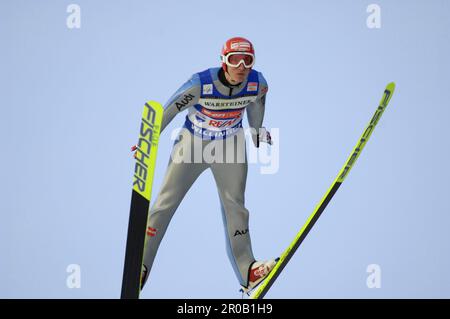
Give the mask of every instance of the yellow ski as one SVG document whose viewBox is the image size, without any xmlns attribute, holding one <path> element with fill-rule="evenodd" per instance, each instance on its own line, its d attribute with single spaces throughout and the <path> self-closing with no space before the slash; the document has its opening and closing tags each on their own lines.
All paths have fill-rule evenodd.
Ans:
<svg viewBox="0 0 450 319">
<path fill-rule="evenodd" d="M 153 101 L 149 101 L 145 104 L 142 116 L 139 135 L 139 139 L 136 151 L 132 195 L 127 239 L 121 297 L 123 299 L 135 299 L 139 298 L 142 265 L 148 214 L 152 191 L 152 186 L 157 154 L 159 137 L 162 119 L 164 110 L 160 103 Z"/>
<path fill-rule="evenodd" d="M 279 275 L 314 225 L 350 171 L 362 151 L 389 102 L 394 92 L 395 87 L 395 83 L 392 82 L 387 85 L 379 105 L 376 111 L 368 125 L 365 129 L 357 144 L 353 150 L 342 168 L 330 187 L 317 205 L 314 210 L 287 249 L 284 251 L 276 265 L 268 276 L 253 292 L 250 296 L 251 299 L 260 299 L 264 297 Z"/>
</svg>

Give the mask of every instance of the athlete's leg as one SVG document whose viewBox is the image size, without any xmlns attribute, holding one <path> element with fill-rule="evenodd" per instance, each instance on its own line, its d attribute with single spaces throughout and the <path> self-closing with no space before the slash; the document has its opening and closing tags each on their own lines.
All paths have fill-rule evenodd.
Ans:
<svg viewBox="0 0 450 319">
<path fill-rule="evenodd" d="M 150 271 L 160 243 L 175 212 L 188 190 L 198 177 L 209 165 L 201 163 L 194 163 L 193 158 L 194 145 L 198 145 L 193 142 L 195 137 L 188 130 L 184 129 L 180 132 L 179 141 L 175 143 L 161 189 L 150 211 L 147 227 L 147 232 L 143 263 L 147 271 L 147 276 Z M 179 154 L 184 152 L 185 156 L 189 151 L 192 156 L 188 155 L 180 162 Z M 145 283 L 146 278 L 142 279 Z"/>
<path fill-rule="evenodd" d="M 218 189 L 220 200 L 226 236 L 227 251 L 237 277 L 241 285 L 247 286 L 248 274 L 249 266 L 255 261 L 252 250 L 250 236 L 248 227 L 249 223 L 249 213 L 245 206 L 245 189 L 248 166 L 245 151 L 245 140 L 238 142 L 239 138 L 244 138 L 243 134 L 238 133 L 237 135 L 227 138 L 225 150 L 225 153 L 234 152 L 233 161 L 222 163 L 212 163 L 211 167 Z"/>
</svg>

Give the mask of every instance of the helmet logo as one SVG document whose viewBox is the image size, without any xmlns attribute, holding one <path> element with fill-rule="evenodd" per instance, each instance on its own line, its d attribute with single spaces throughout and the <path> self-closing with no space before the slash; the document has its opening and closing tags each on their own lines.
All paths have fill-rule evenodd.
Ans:
<svg viewBox="0 0 450 319">
<path fill-rule="evenodd" d="M 251 44 L 247 42 L 234 42 L 233 44 L 232 42 L 230 46 L 231 50 L 242 51 L 249 51 L 251 48 Z"/>
</svg>

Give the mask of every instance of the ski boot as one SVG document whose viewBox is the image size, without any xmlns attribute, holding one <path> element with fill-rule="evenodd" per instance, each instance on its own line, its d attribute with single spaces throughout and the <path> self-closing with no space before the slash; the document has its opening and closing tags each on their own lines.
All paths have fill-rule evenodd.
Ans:
<svg viewBox="0 0 450 319">
<path fill-rule="evenodd" d="M 274 260 L 260 261 L 256 261 L 251 264 L 249 268 L 248 280 L 248 284 L 245 288 L 243 285 L 240 291 L 244 294 L 250 295 L 251 291 L 255 289 L 269 274 L 276 264 L 279 259 L 279 258 Z"/>
<path fill-rule="evenodd" d="M 141 279 L 141 284 L 140 289 L 142 290 L 148 278 L 149 273 L 148 270 L 147 266 L 143 264 L 142 266 Z"/>
</svg>

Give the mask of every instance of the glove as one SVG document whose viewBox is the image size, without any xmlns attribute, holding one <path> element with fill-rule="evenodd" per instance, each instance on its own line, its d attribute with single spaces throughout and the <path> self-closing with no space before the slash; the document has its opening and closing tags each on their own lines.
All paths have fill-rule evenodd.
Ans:
<svg viewBox="0 0 450 319">
<path fill-rule="evenodd" d="M 268 132 L 265 127 L 261 127 L 258 131 L 258 133 L 257 134 L 252 136 L 255 144 L 258 149 L 261 141 L 262 142 L 272 145 L 273 143 L 269 130 Z"/>
</svg>

